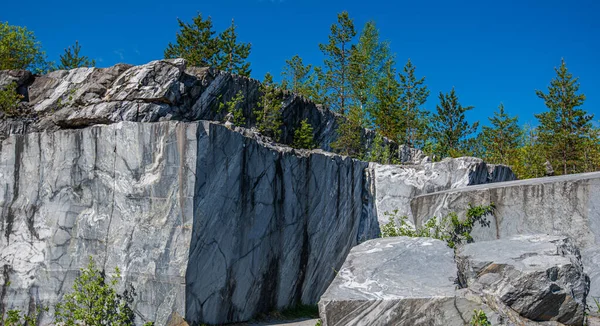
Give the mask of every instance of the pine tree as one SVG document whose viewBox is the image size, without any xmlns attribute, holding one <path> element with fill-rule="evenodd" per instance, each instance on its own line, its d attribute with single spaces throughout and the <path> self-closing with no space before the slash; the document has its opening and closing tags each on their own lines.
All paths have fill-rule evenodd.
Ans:
<svg viewBox="0 0 600 326">
<path fill-rule="evenodd" d="M 425 84 L 425 77 L 418 79 L 415 76 L 415 67 L 409 59 L 403 69 L 403 73 L 399 74 L 400 81 L 399 86 L 401 93 L 399 100 L 400 109 L 403 117 L 401 124 L 401 128 L 398 142 L 411 146 L 424 146 L 428 112 L 420 108 L 425 104 L 430 92 Z"/>
<path fill-rule="evenodd" d="M 310 64 L 305 66 L 301 57 L 295 54 L 290 60 L 286 60 L 286 64 L 284 68 L 282 73 L 283 79 L 283 83 L 294 93 L 302 95 L 306 97 L 308 93 L 306 88 L 309 82 L 310 74 L 312 67 Z"/>
<path fill-rule="evenodd" d="M 584 137 L 582 162 L 583 172 L 592 172 L 600 170 L 600 129 L 592 126 Z"/>
<path fill-rule="evenodd" d="M 230 73 L 249 77 L 251 72 L 250 63 L 246 61 L 251 51 L 251 43 L 238 43 L 237 40 L 236 26 L 232 18 L 231 26 L 221 33 L 219 34 L 218 43 L 218 48 L 219 50 L 214 61 L 214 66 L 219 69 Z"/>
<path fill-rule="evenodd" d="M 574 78 L 572 74 L 567 70 L 566 64 L 563 58 L 560 68 L 555 68 L 556 76 L 551 82 L 547 94 L 536 89 L 536 95 L 544 101 L 549 111 L 535 115 L 539 122 L 539 138 L 552 165 L 563 174 L 583 172 L 581 160 L 584 152 L 585 136 L 589 131 L 593 117 L 583 110 L 578 108 L 584 104 L 585 94 L 578 94 L 579 88 L 578 78 Z"/>
<path fill-rule="evenodd" d="M 314 67 L 313 72 L 309 74 L 306 84 L 304 92 L 306 93 L 305 96 L 312 100 L 315 103 L 324 105 L 330 107 L 330 103 L 332 102 L 331 97 L 327 93 L 327 89 L 324 81 L 322 77 L 323 75 L 323 71 L 321 67 Z"/>
<path fill-rule="evenodd" d="M 511 117 L 505 112 L 503 104 L 500 104 L 493 117 L 488 118 L 492 126 L 485 126 L 482 128 L 483 146 L 485 149 L 485 158 L 489 163 L 493 163 L 509 165 L 513 162 L 516 151 L 521 141 L 522 131 L 518 125 L 518 117 Z"/>
<path fill-rule="evenodd" d="M 332 148 L 338 152 L 338 153 L 356 158 L 362 157 L 363 151 L 361 141 L 361 135 L 364 124 L 363 118 L 364 114 L 359 106 L 354 105 L 349 108 L 348 114 L 344 117 L 338 117 L 338 123 L 339 125 L 337 129 L 338 137 L 331 145 Z"/>
<path fill-rule="evenodd" d="M 296 130 L 294 134 L 294 138 L 293 147 L 300 149 L 311 149 L 315 148 L 313 129 L 311 125 L 309 124 L 307 118 L 301 121 L 300 127 Z"/>
<path fill-rule="evenodd" d="M 338 15 L 338 23 L 331 26 L 331 31 L 328 44 L 319 44 L 320 49 L 326 57 L 324 61 L 324 70 L 319 70 L 320 74 L 319 78 L 323 81 L 324 86 L 328 93 L 331 93 L 331 100 L 328 104 L 335 110 L 345 115 L 346 109 L 351 103 L 350 97 L 351 93 L 349 63 L 350 65 L 351 43 L 356 34 L 353 21 L 349 16 L 346 10 Z"/>
<path fill-rule="evenodd" d="M 214 36 L 213 24 L 210 15 L 205 21 L 202 17 L 199 12 L 190 25 L 178 19 L 178 23 L 180 27 L 180 31 L 176 34 L 176 44 L 169 43 L 164 53 L 165 59 L 179 58 L 183 58 L 187 60 L 189 65 L 202 67 L 209 66 L 214 62 L 218 49 L 218 41 Z"/>
<path fill-rule="evenodd" d="M 373 118 L 374 123 L 378 132 L 387 138 L 396 141 L 399 139 L 400 124 L 402 120 L 402 113 L 399 105 L 400 87 L 397 80 L 395 79 L 396 73 L 395 69 L 390 66 L 384 77 L 378 80 L 376 86 L 373 90 L 376 104 L 370 114 Z"/>
<path fill-rule="evenodd" d="M 380 41 L 379 34 L 374 22 L 371 21 L 366 23 L 360 35 L 357 45 L 352 47 L 350 52 L 349 67 L 349 81 L 352 88 L 352 97 L 356 104 L 361 106 L 369 119 L 370 121 L 376 112 L 376 107 L 377 103 L 375 94 L 375 90 L 380 80 L 387 78 L 387 73 L 395 63 L 388 42 Z"/>
<path fill-rule="evenodd" d="M 65 51 L 65 54 L 60 56 L 60 60 L 59 69 L 66 70 L 82 67 L 91 67 L 95 66 L 95 60 L 91 60 L 86 56 L 82 56 L 79 54 L 81 47 L 76 39 L 75 45 L 71 49 L 70 45 Z"/>
<path fill-rule="evenodd" d="M 545 176 L 545 169 L 544 165 L 546 161 L 543 149 L 539 141 L 537 129 L 533 128 L 529 125 L 525 125 L 522 131 L 522 142 L 516 151 L 514 161 L 510 164 L 513 171 L 519 179 L 536 178 Z"/>
<path fill-rule="evenodd" d="M 366 160 L 370 162 L 376 162 L 382 164 L 388 164 L 392 161 L 392 157 L 391 150 L 389 145 L 384 143 L 384 140 L 381 134 L 377 133 L 374 138 L 369 150 Z"/>
<path fill-rule="evenodd" d="M 282 110 L 283 93 L 276 86 L 273 81 L 273 77 L 269 72 L 264 76 L 264 80 L 260 87 L 261 97 L 258 104 L 258 109 L 254 113 L 256 117 L 258 130 L 265 135 L 271 137 L 276 141 L 280 141 L 282 121 L 282 115 L 281 108 Z"/>
<path fill-rule="evenodd" d="M 432 116 L 431 131 L 431 138 L 437 143 L 440 157 L 445 157 L 454 153 L 460 152 L 464 147 L 463 143 L 467 137 L 477 131 L 478 121 L 471 125 L 466 119 L 465 112 L 474 108 L 473 106 L 464 107 L 460 104 L 454 88 L 453 88 L 449 94 L 444 94 L 440 92 L 439 97 L 440 103 L 436 108 L 437 112 Z"/>
</svg>

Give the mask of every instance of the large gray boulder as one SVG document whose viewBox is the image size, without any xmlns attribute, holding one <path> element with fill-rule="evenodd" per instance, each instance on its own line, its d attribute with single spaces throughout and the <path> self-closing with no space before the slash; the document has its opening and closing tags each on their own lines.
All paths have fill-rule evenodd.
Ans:
<svg viewBox="0 0 600 326">
<path fill-rule="evenodd" d="M 456 256 L 459 272 L 459 280 L 462 286 L 479 295 L 514 310 L 521 316 L 533 321 L 555 321 L 568 325 L 583 325 L 586 306 L 586 299 L 590 284 L 589 277 L 585 274 L 579 251 L 569 239 L 565 237 L 542 235 L 533 235 L 529 236 L 518 236 L 504 240 L 487 241 L 468 244 L 458 250 Z"/>
<path fill-rule="evenodd" d="M 443 242 L 428 238 L 412 238 L 402 237 L 370 240 L 353 248 L 330 286 L 320 299 L 319 308 L 324 325 L 468 325 L 475 310 L 483 310 L 493 325 L 583 325 L 589 281 L 583 270 L 577 248 L 566 238 L 541 235 L 470 244 L 458 250 L 455 262 L 455 252 Z"/>
<path fill-rule="evenodd" d="M 492 311 L 483 305 L 469 299 L 456 289 L 457 268 L 454 258 L 454 252 L 444 242 L 428 238 L 415 238 L 399 237 L 367 241 L 353 248 L 333 281 L 319 302 L 319 310 L 324 325 L 329 326 L 356 325 L 415 325 L 464 326 L 471 317 L 475 309 L 485 309 L 489 316 L 493 317 Z"/>
</svg>

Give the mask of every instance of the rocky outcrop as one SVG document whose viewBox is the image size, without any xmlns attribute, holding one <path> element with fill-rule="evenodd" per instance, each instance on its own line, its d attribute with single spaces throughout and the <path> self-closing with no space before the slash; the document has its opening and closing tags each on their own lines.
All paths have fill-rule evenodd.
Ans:
<svg viewBox="0 0 600 326">
<path fill-rule="evenodd" d="M 140 67 L 121 64 L 108 68 L 79 68 L 67 71 L 61 69 L 42 76 L 34 76 L 24 71 L 0 71 L 0 88 L 13 81 L 17 82 L 20 92 L 26 95 L 28 107 L 20 117 L 2 122 L 6 125 L 20 124 L 21 128 L 0 128 L 0 137 L 5 137 L 9 134 L 50 130 L 80 128 L 97 124 L 108 124 L 122 121 L 153 122 L 168 120 L 189 121 L 206 120 L 221 121 L 227 113 L 219 109 L 219 104 L 231 100 L 239 91 L 245 96 L 241 106 L 249 126 L 253 126 L 255 121 L 253 112 L 260 97 L 259 81 L 222 72 L 209 68 L 188 67 L 183 59 L 153 61 Z M 282 143 L 292 144 L 294 132 L 304 118 L 313 126 L 316 143 L 323 149 L 330 149 L 329 145 L 336 137 L 335 131 L 337 127 L 336 114 L 301 97 L 286 92 L 283 103 Z"/>
<path fill-rule="evenodd" d="M 586 306 L 586 299 L 590 284 L 589 277 L 585 274 L 579 251 L 568 237 L 533 235 L 531 236 L 519 236 L 504 240 L 487 241 L 469 244 L 459 249 L 456 256 L 459 270 L 459 281 L 462 286 L 481 296 L 494 307 L 502 307 L 504 311 L 514 311 L 524 318 L 534 321 L 555 321 L 568 325 L 583 325 Z"/>
<path fill-rule="evenodd" d="M 493 325 L 584 325 L 586 295 L 589 289 L 589 280 L 583 270 L 578 251 L 567 238 L 539 235 L 471 244 L 458 250 L 455 262 L 454 253 L 444 242 L 428 238 L 412 238 L 402 237 L 370 240 L 353 248 L 336 277 L 319 302 L 319 308 L 324 326 L 340 325 L 468 325 L 475 310 L 482 310 Z"/>
<path fill-rule="evenodd" d="M 213 123 L 164 122 L 155 124 L 123 122 L 116 124 L 73 130 L 15 135 L 3 140 L 0 155 L 0 212 L 2 219 L 2 239 L 0 243 L 0 263 L 4 268 L 0 284 L 4 284 L 3 307 L 29 309 L 39 305 L 50 306 L 68 292 L 79 268 L 85 265 L 90 255 L 107 272 L 120 267 L 125 282 L 133 285 L 137 294 L 135 309 L 140 316 L 139 321 L 152 320 L 163 326 L 174 311 L 190 322 L 220 323 L 247 320 L 259 313 L 303 303 L 315 303 L 331 280 L 348 252 L 362 238 L 371 238 L 379 232 L 373 213 L 363 209 L 363 199 L 368 197 L 363 175 L 366 163 L 326 153 L 299 151 L 263 142 Z"/>
<path fill-rule="evenodd" d="M 495 165 L 487 164 L 481 159 L 470 157 L 465 157 L 456 159 L 448 158 L 439 162 L 427 162 L 416 165 L 381 165 L 372 163 L 369 168 L 369 174 L 373 179 L 375 198 L 379 223 L 382 225 L 389 222 L 390 214 L 409 217 L 409 221 L 413 221 L 413 215 L 410 208 L 411 199 L 417 196 L 444 190 L 464 188 L 468 186 L 514 180 L 517 178 L 509 167 L 501 165 Z"/>
<path fill-rule="evenodd" d="M 543 233 L 554 235 L 562 235 L 570 237 L 580 249 L 585 269 L 591 280 L 590 297 L 600 297 L 600 210 L 598 206 L 600 202 L 600 173 L 581 174 L 543 178 L 475 186 L 444 191 L 416 197 L 411 202 L 413 215 L 419 224 L 434 216 L 444 216 L 453 210 L 463 218 L 468 204 L 479 205 L 494 203 L 496 208 L 493 216 L 488 217 L 490 223 L 489 227 L 476 227 L 472 234 L 476 241 L 503 239 L 517 235 Z"/>
</svg>

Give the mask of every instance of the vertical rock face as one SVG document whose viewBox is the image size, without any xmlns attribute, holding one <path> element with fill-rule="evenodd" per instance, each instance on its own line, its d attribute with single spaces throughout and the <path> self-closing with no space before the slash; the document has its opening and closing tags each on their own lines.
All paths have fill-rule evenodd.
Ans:
<svg viewBox="0 0 600 326">
<path fill-rule="evenodd" d="M 51 306 L 67 292 L 78 272 L 91 255 L 99 266 L 109 271 L 119 266 L 125 282 L 133 285 L 137 293 L 135 309 L 140 315 L 139 321 L 152 320 L 163 326 L 173 311 L 186 316 L 190 322 L 220 323 L 250 319 L 258 313 L 297 304 L 316 302 L 331 280 L 347 253 L 358 240 L 378 233 L 378 227 L 372 211 L 363 208 L 363 198 L 368 190 L 363 176 L 366 163 L 325 153 L 298 152 L 289 148 L 272 146 L 211 123 L 164 122 L 155 124 L 123 123 L 76 130 L 15 135 L 3 140 L 0 154 L 2 237 L 0 256 L 3 307 L 26 309 L 40 304 Z"/>
<path fill-rule="evenodd" d="M 380 226 L 389 222 L 389 213 L 394 213 L 398 216 L 408 216 L 410 221 L 414 220 L 410 205 L 411 199 L 417 196 L 443 190 L 463 188 L 468 186 L 506 181 L 516 180 L 516 177 L 510 168 L 500 165 L 490 165 L 477 158 L 465 157 L 455 159 L 447 158 L 440 162 L 430 163 L 426 162 L 418 165 L 407 165 L 406 166 L 370 164 L 370 174 L 374 180 L 376 196 L 375 202 Z"/>
<path fill-rule="evenodd" d="M 0 281 L 3 286 L 2 309 L 18 308 L 26 311 L 40 304 L 50 307 L 64 294 L 71 291 L 71 284 L 91 255 L 99 267 L 111 272 L 119 266 L 127 283 L 133 284 L 137 293 L 136 310 L 144 317 L 138 320 L 156 320 L 160 323 L 164 322 L 171 312 L 185 305 L 185 276 L 193 215 L 193 200 L 196 147 L 196 124 L 171 123 L 151 124 L 122 123 L 108 126 L 48 133 L 34 133 L 12 136 L 2 142 L 0 156 L 0 211 L 2 222 L 2 235 L 0 245 L 0 263 L 4 271 Z"/>
<path fill-rule="evenodd" d="M 200 322 L 219 323 L 251 319 L 257 312 L 266 312 L 275 308 L 283 308 L 296 303 L 315 303 L 333 278 L 335 269 L 339 268 L 346 254 L 358 241 L 361 220 L 369 220 L 372 216 L 362 216 L 363 174 L 366 163 L 329 154 L 300 154 L 288 148 L 269 148 L 236 133 L 222 131 L 223 127 L 212 125 L 206 140 L 201 138 L 196 176 L 194 227 L 190 251 L 190 263 L 187 271 L 186 304 L 186 320 L 192 323 Z"/>
</svg>

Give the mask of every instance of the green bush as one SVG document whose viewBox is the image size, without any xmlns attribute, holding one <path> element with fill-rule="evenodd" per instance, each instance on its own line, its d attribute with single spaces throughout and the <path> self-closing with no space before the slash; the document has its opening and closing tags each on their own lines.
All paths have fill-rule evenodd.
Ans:
<svg viewBox="0 0 600 326">
<path fill-rule="evenodd" d="M 475 310 L 470 323 L 470 326 L 492 326 L 491 322 L 488 321 L 487 316 L 483 310 Z"/>
<path fill-rule="evenodd" d="M 0 316 L 0 325 L 9 326 L 19 326 L 32 325 L 36 325 L 36 319 L 30 316 L 22 315 L 20 311 L 12 309 L 7 312 L 6 316 Z"/>
<path fill-rule="evenodd" d="M 294 133 L 294 138 L 293 147 L 301 149 L 314 149 L 315 147 L 313 131 L 313 127 L 309 124 L 307 119 L 303 119 L 300 126 Z"/>
<path fill-rule="evenodd" d="M 218 112 L 222 112 L 224 111 L 233 116 L 233 117 L 231 122 L 236 126 L 243 127 L 246 122 L 241 105 L 244 101 L 244 96 L 241 90 L 236 93 L 236 94 L 233 98 L 226 102 L 223 102 L 219 104 Z"/>
<path fill-rule="evenodd" d="M 112 278 L 108 280 L 106 274 L 103 270 L 98 270 L 91 256 L 88 265 L 85 269 L 81 269 L 81 274 L 76 279 L 73 286 L 73 292 L 65 295 L 62 302 L 58 303 L 55 310 L 55 321 L 66 326 L 82 325 L 93 326 L 130 326 L 134 325 L 135 314 L 130 306 L 133 302 L 133 298 L 135 294 L 133 287 L 128 288 L 121 294 L 117 293 L 116 288 L 120 278 L 120 271 L 116 267 Z M 146 323 L 145 325 L 153 325 L 153 323 Z"/>
<path fill-rule="evenodd" d="M 387 237 L 403 236 L 414 237 L 428 237 L 445 241 L 449 247 L 454 248 L 463 243 L 472 243 L 474 238 L 470 235 L 476 222 L 483 226 L 489 226 L 489 222 L 486 217 L 493 214 L 494 209 L 494 205 L 484 206 L 473 206 L 469 204 L 466 217 L 462 222 L 459 218 L 457 214 L 453 212 L 440 220 L 435 217 L 431 218 L 421 227 L 414 227 L 407 222 L 408 216 L 397 217 L 398 209 L 391 213 L 387 212 L 383 213 L 391 218 L 389 222 L 381 227 L 381 237 Z"/>
<path fill-rule="evenodd" d="M 16 90 L 17 86 L 15 82 L 10 83 L 12 84 L 7 85 L 4 89 L 0 89 L 0 111 L 4 112 L 8 116 L 14 116 L 18 114 L 18 106 L 21 101 L 24 97 L 22 95 L 18 94 Z"/>
</svg>

